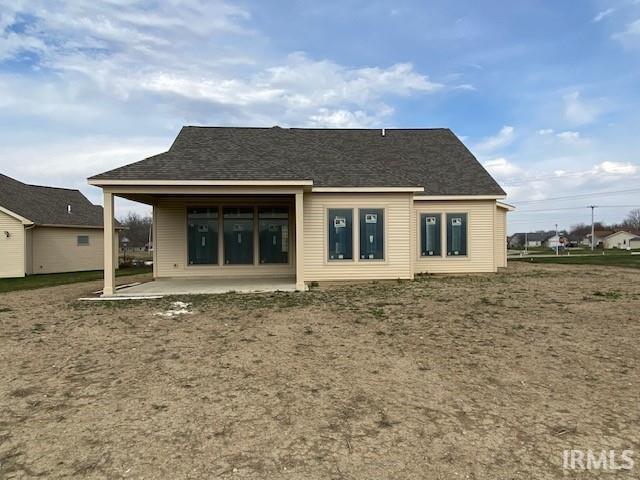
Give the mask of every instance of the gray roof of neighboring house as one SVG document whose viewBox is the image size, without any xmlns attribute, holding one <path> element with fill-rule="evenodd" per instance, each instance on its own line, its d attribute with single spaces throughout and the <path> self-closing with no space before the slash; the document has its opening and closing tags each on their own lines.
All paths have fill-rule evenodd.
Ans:
<svg viewBox="0 0 640 480">
<path fill-rule="evenodd" d="M 555 235 L 555 233 L 545 232 L 533 232 L 526 235 L 527 241 L 544 241 L 548 239 Z"/>
<path fill-rule="evenodd" d="M 31 185 L 23 183 L 7 176 L 0 174 L 0 206 L 5 208 L 39 225 L 61 225 L 102 227 L 103 223 L 103 210 L 101 206 L 93 205 L 80 191 L 71 189 Z M 71 214 L 67 210 L 67 205 L 71 205 Z"/>
<path fill-rule="evenodd" d="M 187 126 L 183 128 L 168 151 L 90 178 L 96 180 L 311 180 L 315 186 L 332 187 L 424 187 L 426 195 L 506 195 L 502 189 L 458 138 L 448 129 L 387 129 L 383 137 L 381 129 L 329 129 L 202 127 Z"/>
</svg>

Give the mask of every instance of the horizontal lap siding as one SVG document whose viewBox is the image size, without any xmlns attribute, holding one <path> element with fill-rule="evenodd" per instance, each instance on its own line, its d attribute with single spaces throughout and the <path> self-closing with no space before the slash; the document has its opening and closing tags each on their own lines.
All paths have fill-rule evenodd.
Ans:
<svg viewBox="0 0 640 480">
<path fill-rule="evenodd" d="M 20 221 L 7 214 L 0 212 L 0 278 L 4 278 L 21 277 L 25 275 L 25 234 L 24 227 Z M 9 237 L 6 236 L 5 232 L 9 232 Z"/>
<path fill-rule="evenodd" d="M 223 277 L 260 277 L 291 276 L 295 275 L 294 252 L 290 246 L 291 265 L 188 265 L 187 252 L 187 221 L 186 216 L 187 204 L 182 202 L 176 203 L 162 202 L 155 206 L 156 230 L 156 236 L 154 248 L 156 266 L 155 277 L 187 277 L 200 276 Z M 189 205 L 195 204 L 215 206 L 215 202 L 198 201 L 189 203 Z M 224 202 L 224 205 L 236 205 L 241 202 Z M 270 205 L 269 201 L 265 200 L 261 204 Z"/>
<path fill-rule="evenodd" d="M 496 202 L 492 200 L 486 201 L 452 201 L 415 201 L 413 212 L 413 226 L 416 240 L 413 251 L 415 273 L 462 273 L 495 272 L 496 268 L 494 255 L 495 241 L 495 218 Z M 468 213 L 468 256 L 464 258 L 454 257 L 424 258 L 420 256 L 420 238 L 421 232 L 418 224 L 420 217 L 420 213 L 442 213 L 442 223 L 446 222 L 446 213 Z M 442 240 L 442 250 L 446 255 L 446 235 Z"/>
<path fill-rule="evenodd" d="M 496 266 L 500 268 L 506 267 L 506 219 L 507 211 L 502 208 L 496 208 L 495 237 L 495 244 Z"/>
<path fill-rule="evenodd" d="M 31 248 L 32 273 L 37 274 L 81 271 L 98 270 L 103 269 L 104 255 L 103 246 L 104 235 L 101 229 L 37 227 L 32 231 Z M 77 246 L 77 238 L 80 234 L 89 236 L 89 246 Z"/>
<path fill-rule="evenodd" d="M 411 194 L 406 193 L 396 194 L 331 194 L 312 193 L 304 195 L 304 281 L 326 281 L 411 278 Z M 354 241 L 354 259 L 358 260 L 359 238 L 357 232 L 359 228 L 358 208 L 385 208 L 385 261 L 328 261 L 326 211 L 330 208 L 354 208 L 354 229 L 356 233 Z"/>
</svg>

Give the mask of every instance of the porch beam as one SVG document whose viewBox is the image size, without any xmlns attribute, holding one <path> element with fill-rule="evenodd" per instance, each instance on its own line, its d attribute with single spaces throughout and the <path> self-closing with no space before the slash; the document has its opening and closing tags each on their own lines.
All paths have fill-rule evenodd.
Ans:
<svg viewBox="0 0 640 480">
<path fill-rule="evenodd" d="M 296 265 L 296 290 L 301 291 L 305 291 L 304 272 L 304 237 L 303 232 L 304 228 L 303 207 L 303 203 L 304 195 L 302 191 L 295 194 L 295 225 Z"/>
<path fill-rule="evenodd" d="M 104 190 L 103 194 L 104 198 L 103 219 L 104 239 L 103 243 L 104 253 L 104 281 L 103 296 L 112 296 L 114 293 L 115 279 L 115 262 L 117 258 L 115 255 L 114 218 L 114 202 L 113 193 Z"/>
</svg>

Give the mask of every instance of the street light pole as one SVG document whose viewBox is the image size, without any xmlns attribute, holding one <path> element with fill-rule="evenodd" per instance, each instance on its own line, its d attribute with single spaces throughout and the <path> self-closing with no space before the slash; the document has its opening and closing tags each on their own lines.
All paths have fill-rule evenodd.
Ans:
<svg viewBox="0 0 640 480">
<path fill-rule="evenodd" d="M 558 224 L 555 224 L 556 230 L 556 248 L 555 246 L 556 251 L 556 255 L 559 255 L 559 243 L 558 228 Z"/>
<path fill-rule="evenodd" d="M 596 206 L 594 205 L 590 205 L 591 211 L 591 247 L 592 253 L 595 249 L 595 233 L 594 214 L 594 210 Z"/>
</svg>

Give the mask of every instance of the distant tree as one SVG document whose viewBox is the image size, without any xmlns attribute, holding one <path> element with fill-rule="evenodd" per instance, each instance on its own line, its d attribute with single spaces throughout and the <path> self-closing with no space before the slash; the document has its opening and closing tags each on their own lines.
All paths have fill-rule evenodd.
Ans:
<svg viewBox="0 0 640 480">
<path fill-rule="evenodd" d="M 631 210 L 625 219 L 623 223 L 623 227 L 634 230 L 640 230 L 640 207 L 635 209 Z"/>
<path fill-rule="evenodd" d="M 572 236 L 576 236 L 583 237 L 591 233 L 591 224 L 581 223 L 574 225 L 570 228 L 569 233 Z M 600 230 L 604 230 L 608 228 L 602 223 L 600 222 L 595 222 L 594 225 L 596 231 Z"/>
<path fill-rule="evenodd" d="M 149 216 L 143 216 L 133 212 L 129 212 L 127 215 L 119 220 L 122 225 L 128 228 L 121 236 L 121 238 L 125 237 L 129 239 L 129 247 L 144 247 L 149 240 L 149 234 L 152 223 L 152 218 Z"/>
</svg>

